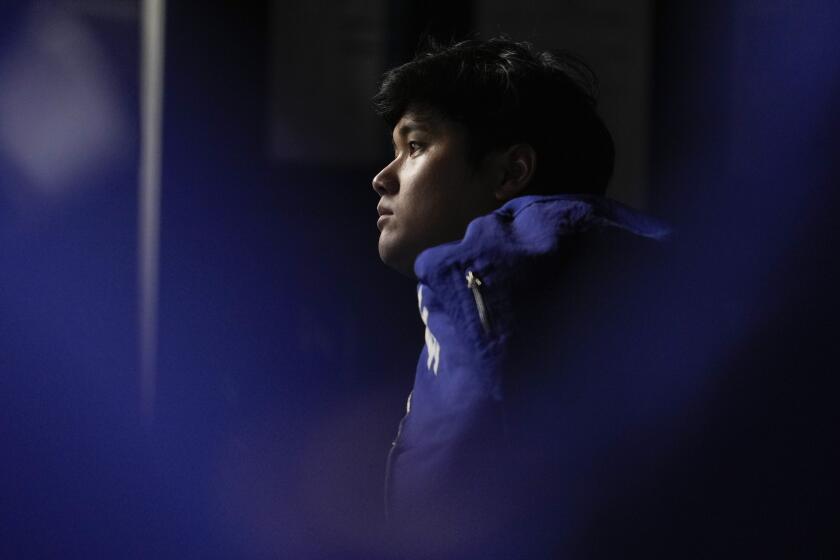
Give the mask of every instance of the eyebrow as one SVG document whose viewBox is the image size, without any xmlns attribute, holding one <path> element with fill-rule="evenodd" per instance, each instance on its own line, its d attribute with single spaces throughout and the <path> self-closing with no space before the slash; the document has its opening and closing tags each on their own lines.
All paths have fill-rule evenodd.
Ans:
<svg viewBox="0 0 840 560">
<path fill-rule="evenodd" d="M 432 128 L 425 123 L 417 120 L 409 120 L 397 129 L 397 136 L 404 137 L 413 132 L 417 131 L 424 132 L 431 132 Z M 392 135 L 391 141 L 394 148 L 397 148 Z"/>
<path fill-rule="evenodd" d="M 429 132 L 431 128 L 426 124 L 422 122 L 418 121 L 408 121 L 399 128 L 397 132 L 401 136 L 405 136 L 412 132 L 417 131 Z"/>
</svg>

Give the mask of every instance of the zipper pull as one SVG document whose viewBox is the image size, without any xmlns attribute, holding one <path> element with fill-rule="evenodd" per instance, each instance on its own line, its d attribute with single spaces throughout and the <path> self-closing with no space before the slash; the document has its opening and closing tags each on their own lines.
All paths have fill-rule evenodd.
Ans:
<svg viewBox="0 0 840 560">
<path fill-rule="evenodd" d="M 478 312 L 479 318 L 486 335 L 491 335 L 491 328 L 487 308 L 480 290 L 483 284 L 480 278 L 471 270 L 467 270 L 466 277 L 467 287 L 472 291 Z"/>
</svg>

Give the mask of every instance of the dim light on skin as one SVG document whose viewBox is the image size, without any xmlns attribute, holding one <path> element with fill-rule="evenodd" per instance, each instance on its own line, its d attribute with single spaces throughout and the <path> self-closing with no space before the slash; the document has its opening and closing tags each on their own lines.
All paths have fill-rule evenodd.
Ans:
<svg viewBox="0 0 840 560">
<path fill-rule="evenodd" d="M 470 221 L 492 211 L 524 189 L 532 178 L 537 156 L 529 145 L 521 144 L 514 145 L 505 150 L 491 151 L 475 166 L 468 160 L 468 133 L 462 125 L 442 117 L 432 111 L 409 108 L 393 128 L 394 159 L 373 178 L 372 184 L 380 199 L 377 209 L 380 216 L 377 223 L 380 233 L 378 245 L 380 257 L 385 264 L 408 276 L 414 276 L 413 266 L 416 258 L 425 249 L 462 238 Z"/>
</svg>

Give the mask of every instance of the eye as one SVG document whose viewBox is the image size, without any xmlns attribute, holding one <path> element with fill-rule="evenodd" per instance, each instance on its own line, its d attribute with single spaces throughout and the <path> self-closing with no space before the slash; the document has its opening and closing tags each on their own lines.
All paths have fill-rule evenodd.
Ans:
<svg viewBox="0 0 840 560">
<path fill-rule="evenodd" d="M 422 144 L 416 141 L 410 141 L 407 143 L 409 150 L 409 155 L 412 155 L 423 148 Z"/>
</svg>

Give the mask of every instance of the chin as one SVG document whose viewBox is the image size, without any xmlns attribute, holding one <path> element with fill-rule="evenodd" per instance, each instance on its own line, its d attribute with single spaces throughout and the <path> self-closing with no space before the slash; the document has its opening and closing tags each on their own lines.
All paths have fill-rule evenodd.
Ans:
<svg viewBox="0 0 840 560">
<path fill-rule="evenodd" d="M 407 251 L 403 250 L 398 246 L 385 240 L 380 237 L 378 248 L 380 258 L 385 265 L 395 270 L 408 277 L 415 278 L 414 269 L 414 261 L 417 255 Z"/>
</svg>

